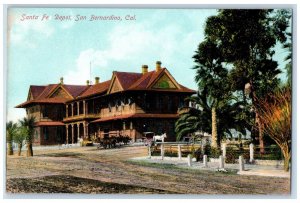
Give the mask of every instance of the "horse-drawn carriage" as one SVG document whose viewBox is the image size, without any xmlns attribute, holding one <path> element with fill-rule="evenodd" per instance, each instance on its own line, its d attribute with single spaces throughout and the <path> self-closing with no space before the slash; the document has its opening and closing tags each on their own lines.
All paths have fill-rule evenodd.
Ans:
<svg viewBox="0 0 300 203">
<path fill-rule="evenodd" d="M 142 137 L 145 146 L 149 146 L 150 145 L 154 142 L 155 142 L 159 141 L 164 142 L 164 140 L 167 136 L 166 133 L 165 133 L 161 135 L 155 135 L 155 133 L 153 132 L 144 132 L 143 135 L 144 133 L 143 139 Z"/>
<path fill-rule="evenodd" d="M 98 138 L 100 137 L 95 138 L 94 143 L 98 144 L 97 145 L 97 149 L 100 149 L 102 146 L 104 149 L 111 148 L 116 148 L 118 146 L 126 145 L 130 142 L 131 138 L 128 136 L 124 136 L 120 135 L 118 136 L 104 136 L 104 138 Z"/>
</svg>

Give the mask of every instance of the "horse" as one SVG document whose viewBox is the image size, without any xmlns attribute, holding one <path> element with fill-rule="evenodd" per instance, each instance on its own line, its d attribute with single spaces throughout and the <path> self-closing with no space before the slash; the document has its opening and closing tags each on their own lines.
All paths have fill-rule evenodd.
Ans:
<svg viewBox="0 0 300 203">
<path fill-rule="evenodd" d="M 164 142 L 164 138 L 168 137 L 167 136 L 165 132 L 164 134 L 160 135 L 153 136 L 153 141 L 156 142 L 158 140 L 162 140 L 160 141 Z"/>
</svg>

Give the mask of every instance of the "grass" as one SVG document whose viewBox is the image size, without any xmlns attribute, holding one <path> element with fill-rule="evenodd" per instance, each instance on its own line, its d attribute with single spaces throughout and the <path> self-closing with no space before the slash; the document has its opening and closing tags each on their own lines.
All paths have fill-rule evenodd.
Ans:
<svg viewBox="0 0 300 203">
<path fill-rule="evenodd" d="M 227 171 L 226 173 L 222 172 L 218 172 L 205 170 L 201 170 L 193 168 L 185 168 L 178 166 L 174 165 L 176 164 L 164 163 L 153 163 L 141 160 L 126 160 L 125 162 L 129 163 L 133 165 L 143 166 L 147 167 L 151 167 L 155 168 L 173 170 L 183 172 L 189 172 L 199 174 L 209 174 L 213 175 L 217 174 L 228 175 L 237 175 L 237 170 L 233 169 L 226 169 Z"/>
</svg>

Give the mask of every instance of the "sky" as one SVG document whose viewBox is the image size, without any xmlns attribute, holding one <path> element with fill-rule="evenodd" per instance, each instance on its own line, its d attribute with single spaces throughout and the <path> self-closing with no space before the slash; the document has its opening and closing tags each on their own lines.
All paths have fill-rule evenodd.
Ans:
<svg viewBox="0 0 300 203">
<path fill-rule="evenodd" d="M 26 115 L 24 109 L 17 109 L 13 107 L 26 101 L 30 85 L 43 85 L 59 83 L 60 77 L 64 77 L 64 84 L 72 84 L 85 85 L 87 80 L 99 76 L 101 81 L 110 80 L 113 71 L 141 72 L 141 65 L 149 65 L 149 71 L 154 70 L 156 61 L 161 61 L 164 68 L 165 66 L 179 83 L 192 89 L 198 89 L 194 81 L 195 71 L 191 68 L 195 65 L 192 58 L 199 43 L 204 40 L 204 28 L 207 17 L 217 14 L 216 9 L 131 9 L 75 8 L 9 8 L 8 15 L 7 46 L 8 44 L 7 57 L 7 120 L 16 121 Z M 282 69 L 285 65 L 282 61 L 287 53 L 277 45 L 275 58 Z M 118 20 L 90 20 L 92 16 L 109 16 Z"/>
</svg>

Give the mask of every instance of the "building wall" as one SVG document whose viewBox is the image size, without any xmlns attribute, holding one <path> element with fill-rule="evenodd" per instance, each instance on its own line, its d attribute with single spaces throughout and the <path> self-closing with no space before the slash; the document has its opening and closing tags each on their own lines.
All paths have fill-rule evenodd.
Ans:
<svg viewBox="0 0 300 203">
<path fill-rule="evenodd" d="M 40 127 L 40 145 L 49 145 L 60 144 L 64 144 L 65 142 L 65 133 L 64 126 L 60 127 L 56 127 L 42 126 L 44 127 Z"/>
</svg>

